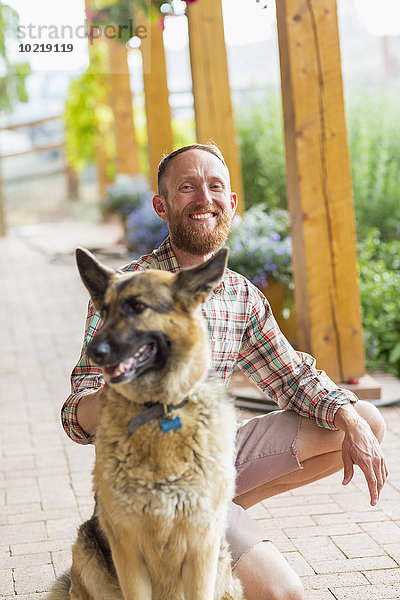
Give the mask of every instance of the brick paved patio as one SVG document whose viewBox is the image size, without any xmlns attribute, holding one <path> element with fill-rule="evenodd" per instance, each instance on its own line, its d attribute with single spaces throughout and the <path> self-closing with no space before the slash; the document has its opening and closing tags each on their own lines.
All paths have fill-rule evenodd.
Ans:
<svg viewBox="0 0 400 600">
<path fill-rule="evenodd" d="M 69 373 L 79 353 L 87 301 L 87 294 L 79 279 L 72 256 L 64 254 L 77 245 L 93 247 L 104 245 L 105 240 L 115 241 L 118 236 L 114 227 L 58 226 L 32 228 L 0 240 L 0 324 L 1 336 L 0 359 L 1 381 L 0 444 L 0 597 L 41 600 L 53 579 L 70 565 L 70 547 L 79 523 L 91 514 L 93 504 L 90 473 L 93 462 L 93 448 L 77 446 L 64 435 L 59 420 L 59 409 L 69 390 Z M 342 487 L 340 474 L 259 504 L 250 511 L 301 576 L 307 591 L 306 600 L 394 600 L 400 598 L 400 478 L 399 454 L 400 442 L 400 408 L 384 408 L 383 413 L 389 428 L 384 444 L 391 475 L 377 507 L 369 507 L 366 487 L 359 472 L 351 486 Z M 400 397 L 400 382 L 384 375 L 380 380 L 386 396 Z"/>
</svg>

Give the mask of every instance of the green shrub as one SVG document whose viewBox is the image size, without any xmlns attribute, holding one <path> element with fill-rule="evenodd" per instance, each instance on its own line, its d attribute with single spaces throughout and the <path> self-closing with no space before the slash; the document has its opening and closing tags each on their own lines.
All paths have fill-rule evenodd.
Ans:
<svg viewBox="0 0 400 600">
<path fill-rule="evenodd" d="M 372 370 L 382 369 L 400 376 L 400 241 L 384 242 L 378 229 L 372 229 L 359 246 L 359 268 L 365 353 L 368 368 Z"/>
<path fill-rule="evenodd" d="M 118 174 L 115 179 L 114 183 L 107 188 L 106 198 L 104 204 L 104 208 L 107 213 L 116 214 L 124 220 L 128 217 L 128 215 L 140 205 L 147 202 L 151 204 L 151 200 L 153 193 L 147 180 L 140 174 L 134 175 Z"/>
<path fill-rule="evenodd" d="M 262 203 L 267 210 L 274 208 L 286 208 L 286 183 L 282 109 L 280 93 L 278 89 L 270 87 L 261 99 L 253 93 L 249 101 L 244 107 L 236 107 L 236 123 L 239 140 L 246 210 L 256 204 Z"/>
<path fill-rule="evenodd" d="M 352 90 L 348 98 L 347 105 L 348 125 L 357 231 L 361 239 L 366 236 L 371 228 L 376 227 L 380 230 L 382 241 L 398 238 L 400 230 L 400 188 L 399 184 L 400 166 L 400 106 L 397 95 L 391 95 L 383 90 L 378 93 L 365 90 Z"/>
</svg>

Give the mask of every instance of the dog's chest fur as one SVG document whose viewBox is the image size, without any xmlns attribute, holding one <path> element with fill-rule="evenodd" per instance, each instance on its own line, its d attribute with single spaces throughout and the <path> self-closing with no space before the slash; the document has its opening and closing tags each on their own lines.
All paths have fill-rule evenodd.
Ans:
<svg viewBox="0 0 400 600">
<path fill-rule="evenodd" d="M 234 409 L 231 401 L 227 396 L 223 385 L 213 381 L 196 384 L 193 396 L 182 409 L 177 410 L 172 416 L 179 415 L 183 428 L 163 433 L 158 419 L 152 420 L 131 434 L 127 430 L 127 424 L 132 416 L 132 405 L 113 392 L 104 410 L 96 441 L 95 485 L 100 505 L 104 494 L 105 505 L 114 507 L 111 512 L 118 518 L 134 517 L 166 520 L 173 522 L 194 517 L 207 521 L 216 509 L 232 497 L 234 477 L 233 457 L 234 447 Z M 141 408 L 136 405 L 138 413 Z"/>
</svg>

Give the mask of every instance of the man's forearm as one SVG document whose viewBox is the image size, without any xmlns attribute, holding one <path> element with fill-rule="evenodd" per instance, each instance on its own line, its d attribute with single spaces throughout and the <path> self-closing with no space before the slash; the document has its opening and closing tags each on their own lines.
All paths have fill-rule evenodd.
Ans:
<svg viewBox="0 0 400 600">
<path fill-rule="evenodd" d="M 99 424 L 101 416 L 101 411 L 106 401 L 106 390 L 102 387 L 95 391 L 84 395 L 79 401 L 76 414 L 79 425 L 87 434 L 92 435 L 94 434 Z"/>
<path fill-rule="evenodd" d="M 340 406 L 335 415 L 334 420 L 334 424 L 338 429 L 346 432 L 349 428 L 352 429 L 357 426 L 361 419 L 367 426 L 366 421 L 358 414 L 352 404 L 345 404 Z"/>
</svg>

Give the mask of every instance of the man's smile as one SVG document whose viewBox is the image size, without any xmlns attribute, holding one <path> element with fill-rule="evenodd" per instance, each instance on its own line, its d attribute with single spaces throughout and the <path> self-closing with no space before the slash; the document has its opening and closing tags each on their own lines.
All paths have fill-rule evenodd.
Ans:
<svg viewBox="0 0 400 600">
<path fill-rule="evenodd" d="M 196 220 L 208 220 L 214 218 L 216 215 L 216 213 L 212 212 L 206 212 L 202 213 L 191 213 L 189 216 L 189 218 Z"/>
</svg>

